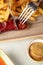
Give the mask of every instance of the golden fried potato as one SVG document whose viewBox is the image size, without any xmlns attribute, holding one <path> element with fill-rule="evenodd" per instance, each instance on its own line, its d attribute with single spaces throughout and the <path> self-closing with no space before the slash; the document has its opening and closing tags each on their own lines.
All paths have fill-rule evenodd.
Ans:
<svg viewBox="0 0 43 65">
<path fill-rule="evenodd" d="M 42 8 L 38 8 L 40 13 L 43 14 L 43 9 Z"/>
<path fill-rule="evenodd" d="M 3 7 L 3 0 L 0 0 L 0 8 Z"/>
<path fill-rule="evenodd" d="M 39 0 L 31 0 L 31 2 L 37 2 Z"/>
<path fill-rule="evenodd" d="M 37 0 L 12 0 L 13 4 L 12 7 L 12 11 L 14 15 L 15 16 L 19 16 L 21 14 L 25 7 L 26 7 L 27 3 L 32 2 L 37 2 Z M 30 20 L 35 21 L 36 17 L 41 15 L 42 13 L 43 15 L 43 10 L 38 7 L 37 11 L 29 18 Z"/>
<path fill-rule="evenodd" d="M 31 16 L 29 19 L 32 21 L 35 21 L 35 17 Z"/>
<path fill-rule="evenodd" d="M 4 0 L 0 0 L 0 4 L 3 4 Z"/>
<path fill-rule="evenodd" d="M 10 11 L 8 7 L 6 10 L 2 9 L 1 11 L 0 9 L 0 22 L 7 21 L 10 13 Z"/>
<path fill-rule="evenodd" d="M 4 18 L 0 18 L 0 22 L 1 24 L 4 20 Z"/>
<path fill-rule="evenodd" d="M 8 20 L 10 13 L 10 11 L 7 3 L 4 2 L 4 0 L 0 0 L 0 22 L 3 22 Z"/>
<path fill-rule="evenodd" d="M 32 16 L 36 17 L 41 15 L 38 9 Z"/>
<path fill-rule="evenodd" d="M 30 1 L 28 0 L 21 0 L 17 1 L 17 7 L 20 6 L 24 3 L 26 3 Z"/>
<path fill-rule="evenodd" d="M 7 9 L 4 16 L 4 20 L 7 21 L 9 17 L 10 13 L 10 11 L 8 7 Z"/>
<path fill-rule="evenodd" d="M 12 11 L 14 16 L 19 16 L 21 14 L 19 12 L 13 11 Z"/>
<path fill-rule="evenodd" d="M 22 12 L 22 9 L 21 8 L 17 8 L 16 11 L 20 13 Z"/>
</svg>

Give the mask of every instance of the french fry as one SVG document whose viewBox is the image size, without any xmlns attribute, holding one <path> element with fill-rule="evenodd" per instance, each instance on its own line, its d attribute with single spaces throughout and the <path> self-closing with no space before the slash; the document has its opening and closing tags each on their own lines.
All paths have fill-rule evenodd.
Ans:
<svg viewBox="0 0 43 65">
<path fill-rule="evenodd" d="M 8 7 L 7 10 L 5 13 L 4 20 L 7 21 L 10 13 L 10 11 Z"/>
<path fill-rule="evenodd" d="M 25 2 L 22 6 L 25 8 L 26 6 Z"/>
<path fill-rule="evenodd" d="M 16 10 L 21 13 L 22 11 L 22 9 L 18 8 Z"/>
<path fill-rule="evenodd" d="M 20 16 L 21 12 L 23 11 L 26 6 L 27 3 L 32 2 L 37 2 L 37 0 L 17 0 L 19 1 L 15 0 L 12 0 L 13 4 L 12 9 L 14 11 L 12 11 L 15 16 Z M 37 11 L 29 18 L 30 20 L 35 21 L 36 17 L 41 15 L 42 13 L 43 15 L 43 9 L 42 9 L 38 7 Z M 19 9 L 19 7 L 20 7 L 20 8 Z"/>
<path fill-rule="evenodd" d="M 33 2 L 37 2 L 39 0 L 30 0 Z"/>
<path fill-rule="evenodd" d="M 1 24 L 4 20 L 4 18 L 0 18 L 0 22 Z"/>
<path fill-rule="evenodd" d="M 22 11 L 23 11 L 26 5 L 25 2 L 21 7 Z"/>
<path fill-rule="evenodd" d="M 21 8 L 23 12 L 24 8 L 24 7 L 22 6 Z"/>
<path fill-rule="evenodd" d="M 43 9 L 41 8 L 39 8 L 39 11 L 42 15 L 43 13 Z"/>
<path fill-rule="evenodd" d="M 1 23 L 3 19 L 4 20 L 7 21 L 10 13 L 10 11 L 8 7 L 7 10 L 2 12 L 1 10 L 0 13 L 1 14 L 0 17 L 0 21 Z"/>
<path fill-rule="evenodd" d="M 3 4 L 4 0 L 0 0 L 0 8 L 4 7 L 3 6 Z"/>
<path fill-rule="evenodd" d="M 10 14 L 10 11 L 7 3 L 4 3 L 4 0 L 0 0 L 0 22 L 2 22 L 7 21 Z"/>
<path fill-rule="evenodd" d="M 3 4 L 4 0 L 0 0 L 0 5 Z"/>
<path fill-rule="evenodd" d="M 39 9 L 31 16 L 36 17 L 41 15 L 39 11 Z"/>
<path fill-rule="evenodd" d="M 29 20 L 34 21 L 35 21 L 35 17 L 31 16 L 29 19 Z"/>
<path fill-rule="evenodd" d="M 21 14 L 19 12 L 13 11 L 12 12 L 14 16 L 19 16 Z"/>
<path fill-rule="evenodd" d="M 18 1 L 16 6 L 19 7 L 17 6 L 22 6 L 23 3 L 26 3 L 30 1 L 28 0 L 20 0 Z"/>
<path fill-rule="evenodd" d="M 8 7 L 8 4 L 5 3 L 5 4 L 0 5 L 0 9 L 7 7 Z"/>
</svg>

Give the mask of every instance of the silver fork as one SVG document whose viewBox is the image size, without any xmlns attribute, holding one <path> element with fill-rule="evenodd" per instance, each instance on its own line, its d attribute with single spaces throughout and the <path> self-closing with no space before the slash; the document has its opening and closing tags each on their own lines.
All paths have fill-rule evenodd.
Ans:
<svg viewBox="0 0 43 65">
<path fill-rule="evenodd" d="M 19 17 L 19 19 L 22 21 L 20 22 L 24 24 L 31 16 L 37 9 L 38 6 L 37 6 L 40 2 L 42 0 L 38 0 L 37 2 L 38 4 L 31 2 L 28 4 Z"/>
</svg>

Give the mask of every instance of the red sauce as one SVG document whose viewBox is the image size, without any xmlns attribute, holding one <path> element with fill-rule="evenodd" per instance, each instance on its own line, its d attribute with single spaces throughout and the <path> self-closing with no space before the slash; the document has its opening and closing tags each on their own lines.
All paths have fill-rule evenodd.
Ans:
<svg viewBox="0 0 43 65">
<path fill-rule="evenodd" d="M 22 30 L 27 28 L 27 23 L 22 24 L 20 20 L 16 20 L 17 25 L 19 30 Z"/>
<path fill-rule="evenodd" d="M 16 20 L 16 22 L 17 28 L 15 25 L 14 20 L 9 20 L 9 21 L 1 23 L 0 24 L 0 32 L 3 32 L 13 30 L 17 30 L 18 27 L 18 30 L 22 30 L 26 28 L 27 28 L 27 23 L 22 24 L 20 20 Z"/>
<path fill-rule="evenodd" d="M 0 56 L 0 65 L 6 65 L 6 64 L 2 58 Z"/>
</svg>

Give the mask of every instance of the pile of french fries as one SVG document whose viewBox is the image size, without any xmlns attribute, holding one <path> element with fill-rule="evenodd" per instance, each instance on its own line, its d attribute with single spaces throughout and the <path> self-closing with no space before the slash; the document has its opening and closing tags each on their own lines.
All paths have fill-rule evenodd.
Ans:
<svg viewBox="0 0 43 65">
<path fill-rule="evenodd" d="M 4 2 L 4 0 L 0 0 L 0 23 L 1 23 L 8 20 L 8 19 L 10 12 L 9 8 L 7 3 Z"/>
<path fill-rule="evenodd" d="M 27 4 L 28 3 L 32 1 L 36 2 L 38 0 L 13 0 L 9 1 L 13 3 L 12 4 L 11 9 L 12 7 L 12 12 L 15 16 L 19 16 L 26 6 Z M 39 7 L 38 7 L 37 11 L 29 18 L 30 20 L 35 21 L 37 19 L 35 18 L 43 14 L 43 9 Z"/>
<path fill-rule="evenodd" d="M 23 11 L 27 4 L 32 1 L 37 1 L 37 0 L 9 0 L 10 3 L 9 3 L 11 5 L 12 12 L 14 14 L 14 16 L 19 16 L 21 13 Z M 6 1 L 6 0 L 0 0 L 0 22 L 7 21 L 9 17 L 10 14 L 10 11 L 8 6 L 8 3 L 7 2 L 3 2 Z M 43 9 L 40 8 L 39 6 L 36 12 L 29 18 L 30 20 L 35 21 L 37 16 L 39 16 L 43 14 Z M 8 0 L 7 0 L 8 1 Z"/>
</svg>

